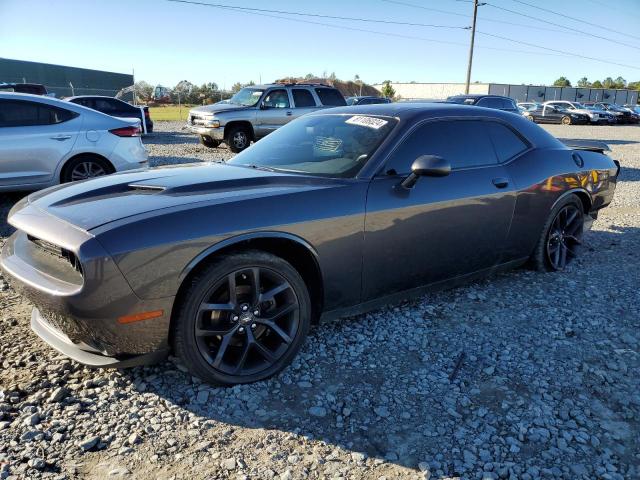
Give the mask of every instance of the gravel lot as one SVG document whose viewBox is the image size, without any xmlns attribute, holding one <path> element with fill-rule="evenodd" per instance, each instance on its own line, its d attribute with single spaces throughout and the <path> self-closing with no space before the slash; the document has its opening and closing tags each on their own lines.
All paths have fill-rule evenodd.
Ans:
<svg viewBox="0 0 640 480">
<path fill-rule="evenodd" d="M 543 274 L 520 270 L 467 286 L 315 328 L 295 363 L 278 377 L 252 386 L 213 389 L 190 376 L 172 359 L 158 366 L 121 371 L 89 370 L 63 357 L 42 343 L 28 328 L 30 305 L 0 281 L 0 478 L 211 478 L 290 479 L 307 478 L 378 479 L 387 478 L 636 479 L 640 477 L 640 246 L 640 126 L 580 127 L 545 127 L 561 138 L 594 138 L 609 143 L 623 167 L 614 203 L 602 213 L 587 237 L 582 256 L 563 273 Z M 157 133 L 145 140 L 152 153 L 151 165 L 229 158 L 228 149 L 206 150 L 176 124 L 156 122 Z M 7 237 L 6 212 L 21 195 L 2 195 L 0 202 L 0 237 Z M 455 378 L 450 379 L 461 353 L 465 355 Z"/>
</svg>

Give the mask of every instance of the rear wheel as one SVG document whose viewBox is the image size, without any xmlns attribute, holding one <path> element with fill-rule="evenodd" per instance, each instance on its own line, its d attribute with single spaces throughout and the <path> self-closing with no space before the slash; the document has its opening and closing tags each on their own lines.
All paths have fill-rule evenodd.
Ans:
<svg viewBox="0 0 640 480">
<path fill-rule="evenodd" d="M 200 135 L 199 139 L 201 144 L 209 148 L 215 148 L 219 146 L 221 142 L 222 141 L 216 140 L 214 139 L 209 136 L 204 135 Z"/>
<path fill-rule="evenodd" d="M 87 155 L 81 155 L 71 160 L 71 161 L 65 166 L 61 175 L 61 182 L 64 183 L 75 181 L 84 180 L 113 173 L 113 167 L 105 160 L 100 158 Z"/>
<path fill-rule="evenodd" d="M 237 153 L 242 151 L 247 148 L 250 144 L 251 138 L 249 130 L 243 126 L 238 126 L 236 127 L 232 127 L 229 131 L 226 140 L 226 142 L 232 152 Z"/>
<path fill-rule="evenodd" d="M 569 125 L 573 122 L 571 122 L 571 118 L 568 116 L 563 116 L 561 120 L 561 123 L 564 125 Z"/>
<path fill-rule="evenodd" d="M 535 268 L 540 271 L 562 271 L 578 255 L 583 236 L 584 214 L 582 202 L 576 195 L 572 194 L 558 204 L 551 212 L 535 250 L 532 259 Z"/>
<path fill-rule="evenodd" d="M 273 255 L 255 251 L 225 256 L 192 278 L 178 308 L 174 332 L 175 353 L 193 374 L 210 383 L 228 385 L 253 382 L 267 378 L 279 372 L 289 364 L 298 352 L 308 332 L 311 315 L 310 298 L 305 284 L 299 273 L 286 261 Z"/>
</svg>

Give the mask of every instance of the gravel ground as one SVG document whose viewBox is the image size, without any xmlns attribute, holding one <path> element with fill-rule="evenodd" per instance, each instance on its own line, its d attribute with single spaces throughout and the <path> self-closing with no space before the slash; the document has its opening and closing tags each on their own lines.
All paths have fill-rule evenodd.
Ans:
<svg viewBox="0 0 640 480">
<path fill-rule="evenodd" d="M 212 388 L 191 377 L 173 359 L 156 366 L 122 371 L 90 370 L 64 358 L 42 343 L 28 328 L 30 305 L 0 281 L 0 478 L 171 478 L 296 479 L 301 478 L 384 479 L 406 478 L 533 479 L 636 479 L 640 477 L 640 282 L 638 255 L 640 242 L 640 127 L 552 127 L 548 130 L 561 137 L 598 139 L 609 143 L 623 167 L 614 203 L 602 213 L 587 237 L 583 255 L 563 273 L 543 274 L 522 270 L 315 328 L 293 365 L 277 378 L 247 386 Z M 157 133 L 145 140 L 152 152 L 151 165 L 229 158 L 227 149 L 207 150 L 173 124 L 157 122 Z M 0 205 L 2 219 L 20 195 L 3 195 Z M 6 236 L 11 229 L 0 220 L 0 236 Z"/>
</svg>

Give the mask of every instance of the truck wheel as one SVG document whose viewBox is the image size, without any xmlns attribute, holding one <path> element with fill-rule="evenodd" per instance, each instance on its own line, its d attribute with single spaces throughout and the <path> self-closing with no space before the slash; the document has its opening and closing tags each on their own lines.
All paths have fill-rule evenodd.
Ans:
<svg viewBox="0 0 640 480">
<path fill-rule="evenodd" d="M 242 151 L 247 148 L 250 144 L 250 134 L 247 128 L 243 126 L 238 126 L 231 128 L 226 139 L 226 142 L 232 152 L 237 153 Z"/>
<path fill-rule="evenodd" d="M 201 144 L 209 148 L 215 148 L 219 146 L 221 142 L 222 141 L 216 140 L 208 136 L 202 135 L 200 135 L 199 139 Z"/>
</svg>

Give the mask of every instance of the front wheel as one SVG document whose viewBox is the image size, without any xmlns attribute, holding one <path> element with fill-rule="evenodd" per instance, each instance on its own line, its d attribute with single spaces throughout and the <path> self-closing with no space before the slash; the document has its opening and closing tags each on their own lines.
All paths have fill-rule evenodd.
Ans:
<svg viewBox="0 0 640 480">
<path fill-rule="evenodd" d="M 237 127 L 232 127 L 228 133 L 226 140 L 227 146 L 228 144 L 230 150 L 234 153 L 238 153 L 242 151 L 247 148 L 250 144 L 251 138 L 249 131 L 246 127 L 239 126 Z"/>
<path fill-rule="evenodd" d="M 230 385 L 253 382 L 265 379 L 279 372 L 290 364 L 302 345 L 310 326 L 311 310 L 309 294 L 301 276 L 289 263 L 276 256 L 261 251 L 251 251 L 223 257 L 191 278 L 179 304 L 174 329 L 174 344 L 176 355 L 194 375 L 212 384 Z"/>
<path fill-rule="evenodd" d="M 582 203 L 576 195 L 572 194 L 565 199 L 561 201 L 554 207 L 547 221 L 532 257 L 532 261 L 536 269 L 544 272 L 564 270 L 570 261 L 577 256 L 579 248 L 582 244 L 584 220 L 584 212 Z"/>
</svg>

